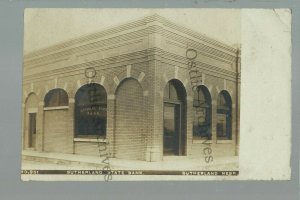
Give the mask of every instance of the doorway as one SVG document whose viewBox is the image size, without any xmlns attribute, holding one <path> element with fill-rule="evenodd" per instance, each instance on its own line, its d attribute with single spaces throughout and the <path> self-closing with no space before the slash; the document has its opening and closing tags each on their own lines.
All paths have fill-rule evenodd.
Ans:
<svg viewBox="0 0 300 200">
<path fill-rule="evenodd" d="M 35 148 L 36 140 L 36 113 L 29 113 L 29 131 L 28 129 L 29 137 L 29 148 Z"/>
<path fill-rule="evenodd" d="M 164 145 L 163 152 L 164 155 L 179 155 L 180 151 L 179 150 L 181 145 L 180 142 L 181 142 L 180 137 L 181 133 L 180 129 L 180 104 L 166 103 L 164 103 L 164 126 L 163 145 Z"/>
<path fill-rule="evenodd" d="M 186 95 L 184 87 L 180 81 L 176 80 L 172 80 L 167 83 L 164 92 L 163 115 L 163 156 L 181 156 L 186 154 L 186 113 L 185 115 L 186 109 Z"/>
</svg>

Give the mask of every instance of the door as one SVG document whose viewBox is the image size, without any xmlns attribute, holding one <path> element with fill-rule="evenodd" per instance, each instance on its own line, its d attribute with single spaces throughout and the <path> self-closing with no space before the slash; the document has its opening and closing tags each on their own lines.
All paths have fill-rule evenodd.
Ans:
<svg viewBox="0 0 300 200">
<path fill-rule="evenodd" d="M 164 125 L 163 146 L 163 154 L 166 155 L 177 155 L 181 154 L 180 151 L 181 145 L 180 134 L 181 136 L 180 117 L 180 104 L 166 103 L 164 103 Z"/>
<path fill-rule="evenodd" d="M 29 113 L 29 148 L 35 148 L 36 138 L 36 113 Z"/>
</svg>

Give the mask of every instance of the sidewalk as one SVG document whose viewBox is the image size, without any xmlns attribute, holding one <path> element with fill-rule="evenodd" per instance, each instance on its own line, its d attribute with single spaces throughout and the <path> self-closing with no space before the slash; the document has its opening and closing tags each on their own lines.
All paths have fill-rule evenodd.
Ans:
<svg viewBox="0 0 300 200">
<path fill-rule="evenodd" d="M 150 162 L 135 160 L 130 160 L 113 158 L 109 158 L 109 162 L 111 169 L 116 170 L 238 170 L 238 157 L 234 156 L 230 157 L 214 157 L 214 161 L 208 164 L 204 162 L 204 158 L 189 158 L 185 156 L 170 156 L 162 158 L 165 160 L 157 162 Z M 22 150 L 22 169 L 31 169 L 48 170 L 52 169 L 54 170 L 58 169 L 62 170 L 81 169 L 102 169 L 105 165 L 101 162 L 106 158 L 102 158 L 95 156 L 90 156 L 71 154 L 55 153 L 39 152 L 27 150 Z"/>
</svg>

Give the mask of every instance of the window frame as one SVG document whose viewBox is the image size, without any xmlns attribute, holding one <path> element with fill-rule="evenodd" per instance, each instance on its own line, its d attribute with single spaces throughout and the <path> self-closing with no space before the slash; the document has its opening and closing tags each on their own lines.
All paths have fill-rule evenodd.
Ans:
<svg viewBox="0 0 300 200">
<path fill-rule="evenodd" d="M 107 107 L 108 109 L 107 103 L 108 99 L 107 98 L 107 93 L 104 87 L 101 85 L 97 83 L 90 83 L 82 86 L 78 89 L 75 95 L 74 112 L 74 136 L 75 140 L 73 141 L 81 141 L 81 139 L 106 139 L 107 133 Z M 95 103 L 99 110 L 105 108 L 104 125 L 104 133 L 100 134 L 90 133 L 86 133 L 84 134 L 80 133 L 78 121 L 82 120 L 83 116 L 81 116 L 77 113 L 80 112 L 76 109 L 84 108 L 84 105 L 82 105 L 82 102 L 78 102 L 78 94 L 79 96 L 81 91 L 83 93 L 80 95 L 92 95 L 93 92 L 95 94 L 94 95 L 98 93 L 94 91 L 96 90 L 90 90 L 86 87 L 91 87 L 91 85 L 93 85 L 97 87 L 99 93 L 104 94 L 106 94 L 102 97 L 100 98 L 104 101 L 100 103 Z M 86 121 L 91 120 L 91 124 L 93 120 L 98 120 L 102 117 L 98 117 L 94 116 L 94 119 L 91 115 L 90 119 L 85 119 L 88 120 Z M 86 97 L 83 96 L 79 98 L 86 98 L 90 100 L 94 98 L 89 97 L 91 96 L 86 96 Z M 87 107 L 89 106 L 94 107 L 95 105 L 88 105 Z M 96 129 L 95 126 L 94 129 Z"/>
<path fill-rule="evenodd" d="M 204 141 L 206 140 L 211 141 L 212 139 L 212 100 L 211 95 L 207 87 L 203 85 L 199 85 L 194 92 L 192 107 L 193 109 L 193 118 L 192 125 L 193 123 L 192 132 L 193 140 L 197 140 Z M 195 129 L 194 125 L 196 116 L 195 115 L 195 109 L 199 109 L 197 108 L 201 108 L 204 110 L 205 114 L 204 113 L 205 119 L 204 123 L 200 126 L 199 127 L 199 122 L 196 129 L 199 130 L 201 126 L 202 127 L 207 127 L 208 129 L 208 135 L 204 136 L 202 136 L 199 134 L 195 134 Z M 202 103 L 199 103 L 199 106 L 195 106 L 195 102 L 201 102 L 200 96 L 200 92 L 201 90 L 202 94 L 204 100 L 205 106 L 201 106 L 200 104 Z M 197 96 L 196 98 L 194 97 Z M 206 126 L 204 125 L 207 124 Z"/>
<path fill-rule="evenodd" d="M 223 90 L 218 94 L 217 101 L 217 107 L 216 112 L 217 116 L 216 125 L 216 136 L 217 140 L 222 141 L 228 141 L 232 140 L 232 102 L 230 94 L 225 90 Z M 219 119 L 217 118 L 224 118 L 225 116 L 225 134 L 224 136 L 224 131 L 222 136 L 219 136 L 217 127 L 219 123 Z"/>
<path fill-rule="evenodd" d="M 63 109 L 67 109 L 69 106 L 69 100 L 68 93 L 63 89 L 59 88 L 55 88 L 47 92 L 44 99 L 44 110 L 50 110 Z M 53 98 L 58 98 L 58 104 L 56 105 L 52 102 L 51 104 L 51 101 L 54 101 Z M 65 99 L 65 101 L 62 100 Z M 55 105 L 52 105 L 53 104 Z"/>
</svg>

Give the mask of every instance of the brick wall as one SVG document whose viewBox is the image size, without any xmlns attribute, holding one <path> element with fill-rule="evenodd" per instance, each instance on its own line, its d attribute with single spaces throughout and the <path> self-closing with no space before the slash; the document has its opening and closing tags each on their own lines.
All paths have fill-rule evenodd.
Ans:
<svg viewBox="0 0 300 200">
<path fill-rule="evenodd" d="M 120 158 L 148 160 L 156 161 L 162 159 L 163 115 L 163 90 L 167 82 L 165 82 L 175 78 L 183 84 L 187 93 L 187 97 L 186 102 L 187 106 L 186 125 L 186 155 L 193 157 L 201 156 L 204 146 L 197 142 L 193 142 L 192 129 L 192 103 L 191 99 L 192 95 L 189 79 L 186 69 L 181 66 L 175 74 L 177 64 L 168 64 L 164 62 L 154 60 L 151 61 L 132 65 L 130 76 L 137 78 L 141 72 L 145 73 L 145 77 L 143 81 L 144 87 L 147 86 L 148 96 L 145 97 L 140 83 L 133 79 L 128 79 L 123 82 L 122 81 L 126 76 L 126 64 L 119 67 L 102 69 L 97 70 L 98 77 L 95 81 L 99 84 L 101 76 L 105 76 L 104 86 L 108 95 L 114 95 L 115 99 L 108 100 L 108 115 L 107 134 L 110 138 L 110 143 L 109 145 L 111 153 Z M 73 124 L 74 108 L 70 107 L 68 110 L 61 110 L 45 111 L 44 119 L 44 150 L 56 152 L 73 153 L 73 147 L 76 154 L 94 155 L 98 155 L 97 143 L 93 142 L 73 142 L 74 133 Z M 209 87 L 213 102 L 217 100 L 218 90 L 229 89 L 230 91 L 233 104 L 235 104 L 235 81 L 226 80 L 226 88 L 224 88 L 224 78 L 219 77 L 206 74 L 204 84 L 208 89 Z M 74 76 L 69 76 L 61 77 L 57 83 L 57 87 L 63 88 L 65 86 L 70 98 L 74 98 L 75 94 L 78 89 L 77 79 L 83 84 L 89 83 L 82 72 Z M 217 144 L 215 140 L 212 145 L 215 155 L 234 155 L 235 141 L 227 144 Z M 43 91 L 45 85 L 49 85 L 49 89 L 54 87 L 54 77 L 52 79 L 35 85 Z M 146 149 L 152 153 L 152 158 L 146 158 Z M 121 82 L 118 86 L 114 81 L 114 77 L 118 77 Z M 43 100 L 46 91 L 40 95 Z M 213 126 L 212 131 L 214 135 L 215 127 Z"/>
<path fill-rule="evenodd" d="M 205 74 L 205 81 L 203 78 L 203 83 L 209 90 L 212 100 L 212 131 L 213 137 L 210 145 L 213 150 L 213 156 L 232 156 L 236 155 L 236 108 L 235 110 L 236 98 L 235 94 L 236 87 L 235 82 L 230 78 L 223 77 L 217 74 L 211 75 L 206 71 L 204 70 L 198 65 L 203 74 Z M 208 146 L 200 143 L 205 142 L 195 138 L 194 138 L 192 133 L 193 109 L 192 103 L 193 92 L 192 94 L 190 79 L 187 72 L 186 68 L 182 67 L 176 68 L 176 66 L 180 66 L 180 63 L 170 65 L 163 60 L 158 62 L 157 63 L 156 69 L 155 73 L 157 78 L 156 82 L 156 93 L 159 94 L 155 96 L 156 101 L 155 104 L 157 108 L 155 116 L 156 116 L 155 121 L 156 125 L 155 127 L 156 131 L 154 139 L 154 146 L 158 146 L 160 153 L 162 154 L 163 145 L 161 141 L 163 134 L 163 128 L 162 124 L 163 116 L 162 101 L 163 103 L 162 92 L 164 87 L 167 81 L 174 79 L 176 79 L 185 85 L 184 86 L 187 93 L 187 112 L 186 119 L 187 123 L 181 125 L 186 126 L 187 131 L 183 134 L 186 134 L 187 142 L 186 140 L 187 146 L 186 147 L 187 155 L 191 157 L 204 157 L 203 149 Z M 216 104 L 218 95 L 221 90 L 225 90 L 229 92 L 232 100 L 233 109 L 232 110 L 232 140 L 228 141 L 217 141 L 216 136 Z M 178 70 L 176 77 L 176 70 Z"/>
<path fill-rule="evenodd" d="M 49 152 L 73 153 L 73 136 L 68 129 L 70 125 L 70 118 L 68 115 L 68 110 L 47 110 L 49 111 L 44 111 L 44 124 L 45 122 L 44 129 L 44 151 Z"/>
<path fill-rule="evenodd" d="M 115 127 L 115 146 L 114 144 L 115 151 L 115 155 L 117 158 L 136 159 L 142 160 L 145 156 L 145 152 L 144 129 L 143 119 L 145 116 L 145 108 L 142 88 L 136 80 L 132 79 L 127 79 L 122 83 L 117 90 L 116 97 L 116 104 Z"/>
<path fill-rule="evenodd" d="M 229 143 L 225 144 L 216 144 L 214 141 L 213 143 L 208 146 L 210 146 L 212 150 L 211 156 L 212 155 L 213 157 L 228 156 L 234 156 L 235 154 L 235 147 L 234 142 Z M 205 156 L 203 151 L 208 145 L 202 144 L 198 142 L 200 141 L 197 141 L 193 143 L 191 147 L 191 152 L 190 157 L 193 158 L 202 158 Z"/>
<path fill-rule="evenodd" d="M 75 152 L 75 154 L 85 155 L 94 156 L 98 156 L 100 155 L 99 150 L 99 148 L 98 143 L 94 142 L 75 142 L 74 146 Z"/>
</svg>

